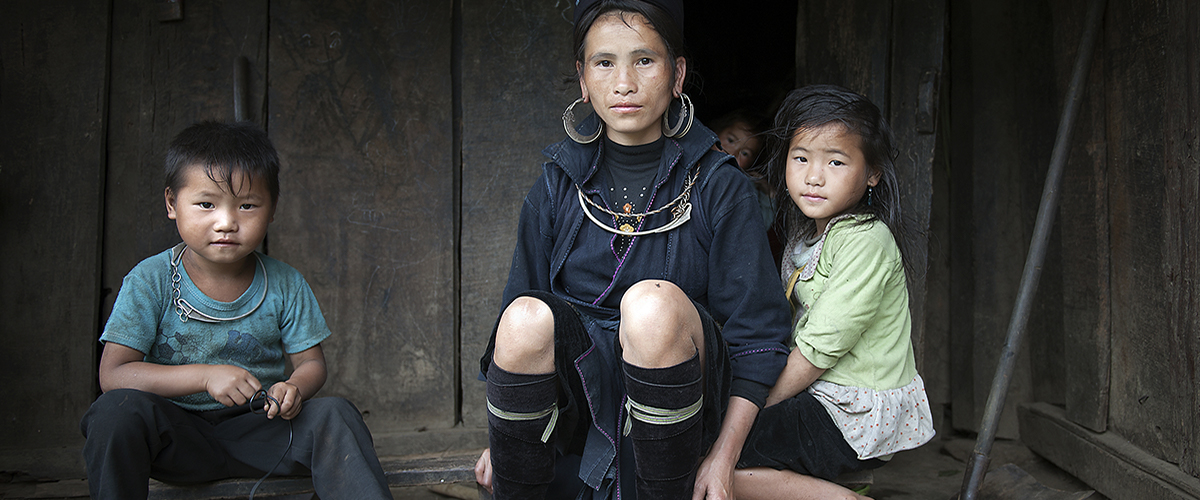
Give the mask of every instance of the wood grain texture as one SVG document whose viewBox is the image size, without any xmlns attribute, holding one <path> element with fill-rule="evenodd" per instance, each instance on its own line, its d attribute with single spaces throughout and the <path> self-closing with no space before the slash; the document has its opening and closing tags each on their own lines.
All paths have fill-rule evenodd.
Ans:
<svg viewBox="0 0 1200 500">
<path fill-rule="evenodd" d="M 1053 90 L 1039 82 L 1052 77 L 1048 34 L 1033 27 L 1035 21 L 1048 15 L 1041 3 L 972 3 L 970 27 L 971 60 L 968 67 L 955 70 L 972 72 L 972 122 L 955 125 L 972 128 L 971 144 L 974 286 L 972 363 L 976 419 L 982 419 L 1010 321 L 1039 203 L 1055 133 L 1059 108 Z M 1053 308 L 1056 295 L 1053 291 L 1056 248 L 1052 242 L 1028 325 L 1025 343 L 1018 354 L 997 436 L 1005 439 L 1017 436 L 1015 408 L 1019 402 L 1031 401 L 1036 389 L 1032 358 L 1051 351 L 1044 342 L 1051 341 L 1049 323 L 1061 331 L 1056 309 L 1048 318 L 1045 313 Z"/>
<path fill-rule="evenodd" d="M 452 173 L 451 2 L 367 2 L 333 3 L 316 0 L 290 0 L 271 3 L 270 76 L 268 131 L 282 157 L 281 198 L 269 241 L 271 254 L 303 272 L 314 291 L 334 335 L 323 344 L 330 377 L 321 394 L 345 396 L 357 404 L 374 433 L 453 427 L 456 419 L 455 285 L 454 178 Z"/>
<path fill-rule="evenodd" d="M 523 199 L 541 171 L 543 147 L 566 138 L 561 121 L 562 110 L 580 95 L 577 83 L 562 83 L 574 70 L 571 36 L 573 11 L 566 5 L 526 0 L 503 2 L 463 0 L 462 127 L 462 295 L 462 419 L 467 426 L 486 427 L 485 384 L 477 380 L 480 359 L 497 318 L 515 244 L 517 221 Z"/>
<path fill-rule="evenodd" d="M 1181 408 L 1183 449 L 1179 467 L 1193 477 L 1200 477 L 1200 364 L 1200 278 L 1200 139 L 1200 7 L 1193 2 L 1179 2 L 1171 5 L 1165 22 L 1168 27 L 1166 62 L 1166 96 L 1168 116 L 1163 128 L 1165 139 L 1167 166 L 1165 202 L 1171 227 L 1166 240 L 1167 257 L 1173 263 L 1167 277 L 1167 301 L 1171 306 L 1172 345 L 1178 345 L 1178 352 L 1181 400 L 1176 403 Z"/>
<path fill-rule="evenodd" d="M 908 219 L 912 233 L 906 245 L 915 251 L 910 254 L 915 272 L 909 281 L 910 309 L 914 318 L 912 333 L 918 368 L 923 368 L 925 312 L 931 206 L 933 198 L 933 167 L 938 134 L 936 126 L 945 41 L 946 0 L 927 0 L 916 2 L 905 2 L 893 11 L 891 32 L 906 34 L 896 37 L 892 47 L 888 108 L 883 108 L 896 136 L 896 147 L 899 153 L 895 161 L 903 212 Z"/>
<path fill-rule="evenodd" d="M 101 209 L 105 163 L 104 153 L 109 5 L 105 4 L 52 1 L 6 5 L 0 19 L 0 117 L 0 197 L 0 228 L 6 236 L 0 239 L 0 302 L 4 310 L 0 324 L 0 387 L 3 393 L 0 409 L 0 469 L 50 475 L 67 470 L 77 473 L 83 464 L 77 455 L 50 462 L 25 460 L 38 455 L 37 450 L 82 445 L 77 423 L 96 395 L 97 305 L 99 301 L 99 261 Z"/>
<path fill-rule="evenodd" d="M 1195 207 L 1196 162 L 1180 157 L 1172 145 L 1181 131 L 1168 127 L 1186 115 L 1185 93 L 1170 82 L 1178 46 L 1171 43 L 1170 18 L 1181 15 L 1179 2 L 1141 2 L 1112 0 L 1105 19 L 1121 19 L 1125 29 L 1105 30 L 1108 59 L 1107 115 L 1109 183 L 1112 303 L 1112 356 L 1109 428 L 1150 454 L 1176 464 L 1186 460 L 1192 441 L 1194 413 L 1183 411 L 1195 397 L 1195 354 L 1188 351 L 1195 345 L 1185 312 L 1191 306 L 1185 296 L 1195 292 L 1194 276 L 1188 276 L 1183 258 L 1194 246 L 1195 216 L 1186 221 L 1180 218 Z M 1191 234 L 1193 242 L 1181 239 Z"/>
<path fill-rule="evenodd" d="M 861 93 L 885 112 L 889 107 L 889 61 L 892 8 L 891 2 L 818 0 L 807 0 L 800 3 L 797 18 L 796 87 L 812 84 L 837 84 Z"/>
<path fill-rule="evenodd" d="M 1069 421 L 1061 408 L 1043 402 L 1020 406 L 1019 415 L 1023 441 L 1035 452 L 1086 483 L 1110 499 L 1139 499 L 1143 498 L 1193 500 L 1200 497 L 1200 480 L 1179 470 L 1177 466 L 1151 454 L 1114 432 L 1094 433 Z"/>
<path fill-rule="evenodd" d="M 1064 380 L 1062 393 L 1067 415 L 1076 423 L 1097 432 L 1103 432 L 1107 425 L 1109 384 L 1111 321 L 1108 180 L 1105 127 L 1105 64 L 1102 40 L 1098 40 L 1088 76 L 1060 192 L 1059 228 L 1064 241 L 1071 243 L 1063 249 L 1062 270 L 1063 303 L 1062 318 L 1065 344 L 1070 354 L 1061 358 Z M 1052 4 L 1056 29 L 1054 33 L 1057 90 L 1066 95 L 1079 48 L 1088 1 L 1072 1 Z"/>
</svg>

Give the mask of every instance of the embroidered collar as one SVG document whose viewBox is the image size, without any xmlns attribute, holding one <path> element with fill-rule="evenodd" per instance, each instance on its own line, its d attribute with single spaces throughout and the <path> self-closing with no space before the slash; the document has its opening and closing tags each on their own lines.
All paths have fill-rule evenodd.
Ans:
<svg viewBox="0 0 1200 500">
<path fill-rule="evenodd" d="M 852 214 L 843 214 L 832 219 L 826 226 L 825 230 L 815 244 L 812 252 L 807 261 L 800 267 L 799 274 L 799 280 L 804 281 L 808 281 L 813 277 L 823 249 L 823 246 L 827 236 L 836 223 L 842 220 L 856 217 Z"/>
</svg>

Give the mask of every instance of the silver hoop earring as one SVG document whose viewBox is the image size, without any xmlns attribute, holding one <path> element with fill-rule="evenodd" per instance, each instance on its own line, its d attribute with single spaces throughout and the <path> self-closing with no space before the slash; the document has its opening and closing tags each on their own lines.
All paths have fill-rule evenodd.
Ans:
<svg viewBox="0 0 1200 500">
<path fill-rule="evenodd" d="M 603 122 L 598 119 L 599 125 L 595 133 L 589 136 L 580 135 L 576 128 L 577 124 L 573 108 L 578 104 L 584 101 L 582 97 L 577 99 L 570 105 L 566 109 L 562 115 L 562 120 L 565 132 L 574 141 L 581 144 L 587 144 L 593 142 L 601 136 L 603 129 Z"/>
<path fill-rule="evenodd" d="M 681 103 L 679 113 L 679 120 L 673 128 L 669 123 L 670 109 L 663 115 L 663 120 L 662 127 L 664 135 L 673 138 L 683 137 L 691 128 L 694 116 L 694 107 L 690 99 L 686 94 L 681 92 L 680 97 Z"/>
</svg>

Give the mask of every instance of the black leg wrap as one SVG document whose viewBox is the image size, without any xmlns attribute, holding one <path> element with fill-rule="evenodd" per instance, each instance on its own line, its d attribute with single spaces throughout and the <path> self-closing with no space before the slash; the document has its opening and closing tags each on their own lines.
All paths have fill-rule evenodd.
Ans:
<svg viewBox="0 0 1200 500">
<path fill-rule="evenodd" d="M 696 466 L 701 453 L 703 428 L 699 411 L 690 412 L 686 410 L 701 401 L 703 391 L 701 365 L 697 355 L 687 361 L 668 368 L 646 369 L 624 362 L 626 392 L 633 406 L 630 410 L 635 415 L 629 421 L 628 433 L 632 439 L 637 472 L 637 496 L 638 500 L 691 499 L 693 490 Z M 678 420 L 670 423 L 651 423 L 639 420 L 637 405 L 668 411 L 673 415 L 665 420 Z"/>
<path fill-rule="evenodd" d="M 542 440 L 557 412 L 532 419 L 513 419 L 513 414 L 531 415 L 547 411 L 557 403 L 557 383 L 555 373 L 529 375 L 506 372 L 492 363 L 487 373 L 487 385 L 489 436 L 493 474 L 493 498 L 498 500 L 509 499 L 544 499 L 549 484 L 554 478 L 555 447 L 552 432 L 548 440 Z M 497 412 L 508 414 L 509 418 L 498 417 Z"/>
</svg>

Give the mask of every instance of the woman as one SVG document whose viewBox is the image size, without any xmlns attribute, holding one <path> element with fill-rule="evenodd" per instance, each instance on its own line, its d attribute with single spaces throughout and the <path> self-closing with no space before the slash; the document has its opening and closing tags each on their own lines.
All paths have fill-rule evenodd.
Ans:
<svg viewBox="0 0 1200 500">
<path fill-rule="evenodd" d="M 787 357 L 788 309 L 770 259 L 753 188 L 728 154 L 710 150 L 717 136 L 694 120 L 690 101 L 682 91 L 687 69 L 682 33 L 683 8 L 680 0 L 582 0 L 576 7 L 576 67 L 582 95 L 563 115 L 568 138 L 547 148 L 544 171 L 527 196 L 521 214 L 517 244 L 497 326 L 480 366 L 487 378 L 490 449 L 481 456 L 476 471 L 480 483 L 493 489 L 495 498 L 616 498 L 623 491 L 643 500 L 693 497 L 727 498 L 732 490 L 733 470 L 748 430 Z M 576 125 L 572 108 L 581 102 L 591 103 L 594 113 Z"/>
</svg>

